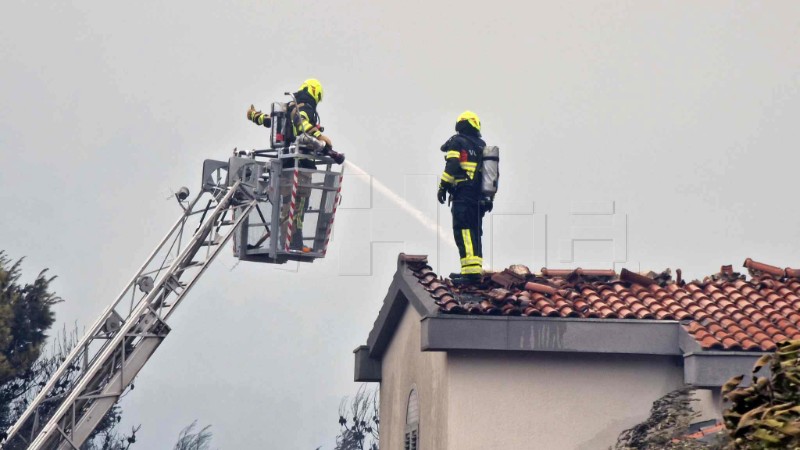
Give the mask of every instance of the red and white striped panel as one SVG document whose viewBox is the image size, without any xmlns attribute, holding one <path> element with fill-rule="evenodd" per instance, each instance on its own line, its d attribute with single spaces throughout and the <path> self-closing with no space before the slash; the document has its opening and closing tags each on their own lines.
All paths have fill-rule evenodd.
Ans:
<svg viewBox="0 0 800 450">
<path fill-rule="evenodd" d="M 293 233 L 294 223 L 294 218 L 296 207 L 296 202 L 299 179 L 299 171 L 297 167 L 294 168 L 291 195 L 288 216 L 288 223 L 286 235 L 285 251 L 289 252 Z"/>
</svg>

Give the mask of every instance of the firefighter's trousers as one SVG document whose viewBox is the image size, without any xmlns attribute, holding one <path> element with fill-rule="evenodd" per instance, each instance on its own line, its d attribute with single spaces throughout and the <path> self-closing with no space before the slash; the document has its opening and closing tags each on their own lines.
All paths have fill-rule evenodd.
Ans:
<svg viewBox="0 0 800 450">
<path fill-rule="evenodd" d="M 462 275 L 475 274 L 482 274 L 482 219 L 479 202 L 475 201 L 461 201 L 457 200 L 452 203 L 453 226 L 455 241 L 459 250 Z"/>
</svg>

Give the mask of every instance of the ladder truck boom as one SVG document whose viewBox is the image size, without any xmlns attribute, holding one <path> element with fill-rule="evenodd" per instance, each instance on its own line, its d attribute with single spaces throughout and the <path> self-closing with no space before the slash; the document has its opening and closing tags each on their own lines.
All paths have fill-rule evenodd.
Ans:
<svg viewBox="0 0 800 450">
<path fill-rule="evenodd" d="M 294 145 L 288 144 L 282 147 L 246 152 L 236 152 L 227 162 L 211 160 L 204 161 L 202 191 L 190 202 L 185 187 L 176 195 L 183 210 L 180 217 L 115 300 L 104 310 L 32 401 L 14 425 L 7 430 L 1 449 L 76 450 L 91 437 L 99 423 L 130 386 L 136 376 L 171 330 L 169 323 L 173 313 L 229 240 L 233 240 L 234 256 L 245 261 L 281 263 L 291 260 L 310 262 L 325 256 L 336 207 L 340 201 L 342 171 L 333 171 L 333 160 L 327 156 L 306 152 Z M 302 169 L 297 166 L 300 159 L 312 160 L 316 169 Z M 303 220 L 302 227 L 293 227 L 291 223 L 299 215 Z"/>
</svg>

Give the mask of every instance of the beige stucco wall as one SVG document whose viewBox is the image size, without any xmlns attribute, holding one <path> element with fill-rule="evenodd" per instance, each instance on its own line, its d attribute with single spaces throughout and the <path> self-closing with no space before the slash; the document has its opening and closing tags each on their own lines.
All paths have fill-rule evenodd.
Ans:
<svg viewBox="0 0 800 450">
<path fill-rule="evenodd" d="M 613 444 L 621 431 L 643 421 L 647 416 L 654 400 L 683 385 L 683 370 L 679 356 L 595 355 L 572 353 L 474 351 L 422 352 L 420 344 L 420 317 L 413 308 L 407 307 L 382 358 L 381 407 L 381 450 L 403 450 L 407 397 L 413 386 L 417 388 L 420 409 L 419 450 L 469 450 L 474 449 L 535 450 L 606 450 Z M 708 412 L 700 420 L 718 415 L 717 398 L 704 391 L 698 396 Z"/>
<path fill-rule="evenodd" d="M 410 307 L 406 307 L 403 317 L 383 356 L 382 363 L 382 378 L 380 390 L 380 450 L 402 450 L 404 445 L 405 420 L 408 397 L 413 385 L 417 388 L 420 410 L 419 449 L 447 449 L 447 406 L 448 402 L 446 385 L 447 381 L 446 366 L 447 355 L 443 352 L 420 352 L 420 316 Z"/>
<path fill-rule="evenodd" d="M 722 417 L 722 402 L 720 388 L 714 389 L 697 389 L 694 394 L 695 401 L 692 405 L 693 410 L 698 414 L 694 421 L 695 423 L 708 421 L 711 420 L 721 421 Z"/>
<path fill-rule="evenodd" d="M 638 423 L 647 417 L 653 401 L 683 384 L 682 369 L 675 357 L 616 355 L 555 354 L 522 352 L 450 352 L 447 360 L 449 400 L 447 446 L 420 447 L 421 450 L 445 449 L 462 450 L 480 449 L 529 450 L 589 450 L 606 449 L 615 442 L 619 432 Z"/>
</svg>

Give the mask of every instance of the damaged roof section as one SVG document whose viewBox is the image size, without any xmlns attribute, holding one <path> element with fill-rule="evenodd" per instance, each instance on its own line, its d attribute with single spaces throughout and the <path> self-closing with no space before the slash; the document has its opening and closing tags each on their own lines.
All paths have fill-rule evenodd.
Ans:
<svg viewBox="0 0 800 450">
<path fill-rule="evenodd" d="M 750 278 L 733 271 L 732 265 L 722 266 L 719 272 L 700 280 L 685 282 L 677 269 L 675 279 L 669 270 L 659 273 L 640 274 L 623 269 L 618 275 L 614 270 L 560 269 L 544 269 L 534 274 L 526 266 L 514 265 L 500 272 L 487 273 L 480 285 L 456 289 L 449 280 L 438 277 L 427 263 L 427 257 L 401 254 L 401 259 L 439 307 L 439 314 L 497 315 L 533 317 L 650 320 L 677 320 L 704 350 L 748 351 L 761 352 L 775 350 L 777 341 L 800 338 L 800 269 L 781 268 L 747 259 L 743 265 L 749 270 Z"/>
</svg>

